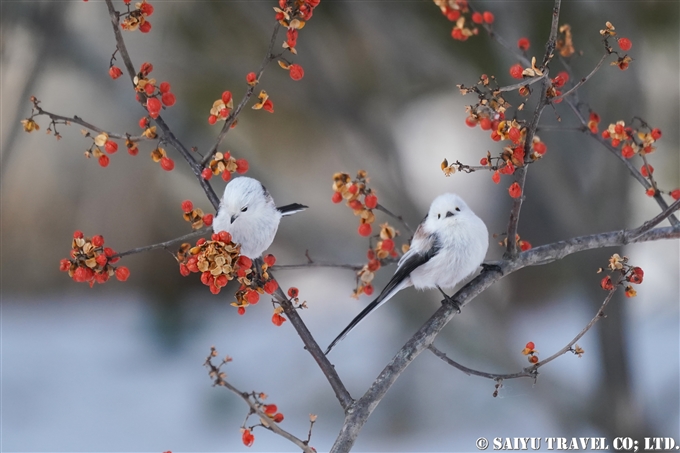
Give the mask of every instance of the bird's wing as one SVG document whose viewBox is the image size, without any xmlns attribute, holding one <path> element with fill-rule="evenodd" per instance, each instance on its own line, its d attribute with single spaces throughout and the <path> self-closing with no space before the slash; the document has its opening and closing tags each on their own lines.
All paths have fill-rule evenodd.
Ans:
<svg viewBox="0 0 680 453">
<path fill-rule="evenodd" d="M 422 251 L 413 248 L 403 256 L 395 273 L 376 299 L 361 311 L 349 324 L 331 343 L 325 352 L 326 354 L 355 327 L 370 313 L 388 300 L 407 285 L 408 279 L 412 271 L 421 266 L 427 262 L 438 253 L 440 247 L 433 236 L 428 236 L 427 241 L 429 247 Z"/>
<path fill-rule="evenodd" d="M 295 203 L 291 204 L 275 208 L 283 215 L 281 216 L 286 216 L 294 214 L 298 212 L 300 212 L 308 208 L 309 207 L 298 203 Z"/>
</svg>

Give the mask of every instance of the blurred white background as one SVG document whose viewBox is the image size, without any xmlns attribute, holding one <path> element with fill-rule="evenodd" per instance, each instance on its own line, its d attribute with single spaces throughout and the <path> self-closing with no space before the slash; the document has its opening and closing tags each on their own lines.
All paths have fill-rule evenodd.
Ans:
<svg viewBox="0 0 680 453">
<path fill-rule="evenodd" d="M 82 156 L 89 144 L 76 127 L 59 127 L 63 140 L 44 135 L 45 118 L 38 133 L 24 134 L 19 121 L 30 114 L 29 95 L 37 95 L 46 111 L 79 116 L 110 131 L 137 133 L 141 111 L 125 78 L 113 81 L 106 72 L 115 44 L 104 2 L 2 2 L 1 232 L 2 236 L 2 451 L 243 451 L 239 430 L 247 407 L 224 389 L 213 388 L 202 364 L 212 344 L 235 359 L 226 369 L 231 383 L 245 391 L 264 391 L 286 416 L 282 427 L 306 437 L 309 413 L 319 414 L 311 442 L 320 452 L 331 447 L 344 416 L 327 383 L 288 322 L 278 329 L 270 322 L 271 308 L 265 299 L 239 318 L 228 290 L 215 297 L 194 276 L 182 278 L 171 256 L 161 251 L 125 258 L 131 279 L 90 288 L 74 283 L 58 270 L 58 261 L 68 255 L 73 230 L 102 235 L 118 251 L 174 238 L 189 231 L 179 206 L 186 198 L 209 212 L 209 203 L 179 155 L 168 147 L 177 169 L 167 174 L 149 159 L 151 144 L 142 144 L 137 158 L 120 150 L 106 170 Z M 305 67 L 305 79 L 294 83 L 274 62 L 260 82 L 275 102 L 275 114 L 246 109 L 222 147 L 250 161 L 250 175 L 263 181 L 280 205 L 300 201 L 311 209 L 283 221 L 272 250 L 281 265 L 305 262 L 305 250 L 317 261 L 361 264 L 368 244 L 356 234 L 357 221 L 348 208 L 330 203 L 333 172 L 366 169 L 382 204 L 416 225 L 434 197 L 447 190 L 461 194 L 496 235 L 505 231 L 510 205 L 505 179 L 496 187 L 486 172 L 445 178 L 438 167 L 443 158 L 471 163 L 498 147 L 482 131 L 464 126 L 464 105 L 476 102 L 459 94 L 455 84 L 473 84 L 481 73 L 496 74 L 502 83 L 512 83 L 506 70 L 515 60 L 485 35 L 460 43 L 449 38 L 451 25 L 432 2 L 322 2 L 300 34 L 295 61 Z M 475 369 L 513 373 L 528 364 L 520 352 L 527 341 L 534 341 L 543 358 L 562 347 L 589 321 L 604 298 L 596 271 L 616 251 L 646 271 L 637 299 L 616 296 L 602 321 L 580 341 L 584 357 L 566 356 L 543 368 L 537 384 L 527 380 L 506 381 L 498 399 L 492 397 L 494 382 L 461 374 L 426 351 L 411 365 L 379 405 L 356 442 L 356 451 L 472 451 L 477 437 L 680 436 L 679 253 L 677 240 L 583 253 L 544 267 L 523 269 L 486 291 L 457 316 L 435 343 L 451 357 Z M 156 79 L 170 81 L 179 101 L 162 115 L 185 145 L 209 150 L 218 131 L 206 122 L 212 102 L 229 88 L 237 101 L 245 90 L 244 75 L 260 66 L 273 27 L 273 2 L 154 2 L 153 32 L 124 34 L 135 65 L 152 61 Z M 602 55 L 598 31 L 608 19 L 634 43 L 629 71 L 606 66 L 581 89 L 581 97 L 602 116 L 602 126 L 638 115 L 665 133 L 650 161 L 663 189 L 680 187 L 678 147 L 679 99 L 679 4 L 674 2 L 563 2 L 562 21 L 572 25 L 576 48 L 584 52 L 572 62 L 577 75 L 586 75 Z M 545 159 L 530 169 L 519 233 L 535 246 L 579 235 L 637 226 L 660 211 L 611 154 L 579 132 L 541 132 L 548 149 Z M 353 396 L 359 398 L 390 358 L 438 307 L 438 294 L 407 290 L 370 317 L 333 351 L 331 359 Z M 355 276 L 346 270 L 310 269 L 276 273 L 283 287 L 296 286 L 310 307 L 301 314 L 320 345 L 325 346 L 368 301 L 350 299 Z M 531 39 L 530 54 L 542 55 L 553 2 L 473 2 L 496 15 L 496 29 L 512 44 L 522 35 Z M 291 443 L 258 429 L 252 451 L 296 451 Z M 556 106 L 565 128 L 575 125 L 566 105 Z M 385 267 L 375 280 L 377 289 L 388 280 L 393 270 Z M 544 111 L 544 124 L 557 124 L 552 108 Z M 503 250 L 492 242 L 488 259 L 499 258 Z"/>
</svg>

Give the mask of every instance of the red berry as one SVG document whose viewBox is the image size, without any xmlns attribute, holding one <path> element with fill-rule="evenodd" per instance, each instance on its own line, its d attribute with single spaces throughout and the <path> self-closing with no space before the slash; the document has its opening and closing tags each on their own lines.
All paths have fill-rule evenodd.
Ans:
<svg viewBox="0 0 680 453">
<path fill-rule="evenodd" d="M 245 159 L 239 159 L 235 161 L 237 166 L 236 172 L 240 174 L 244 174 L 248 171 L 249 167 L 248 161 Z"/>
<path fill-rule="evenodd" d="M 495 129 L 490 135 L 491 139 L 494 141 L 500 141 L 502 137 L 501 136 Z"/>
<path fill-rule="evenodd" d="M 221 242 L 228 243 L 232 241 L 232 237 L 230 233 L 226 231 L 221 231 L 218 233 L 219 239 Z M 241 256 L 239 260 L 240 264 L 241 262 L 243 266 L 250 268 L 252 266 L 252 262 L 248 257 L 242 256 Z"/>
<path fill-rule="evenodd" d="M 332 197 L 332 202 L 337 204 L 341 202 L 343 198 L 341 193 L 339 192 L 334 192 L 333 196 Z"/>
<path fill-rule="evenodd" d="M 470 127 L 476 127 L 478 121 L 475 117 L 469 116 L 465 119 L 465 121 L 466 125 Z"/>
<path fill-rule="evenodd" d="M 176 98 L 174 94 L 170 92 L 167 92 L 162 94 L 161 98 L 162 102 L 165 106 L 169 107 L 173 106 L 176 102 Z"/>
<path fill-rule="evenodd" d="M 76 230 L 73 235 L 73 238 L 76 239 L 81 239 L 85 236 L 84 235 L 81 230 Z"/>
<path fill-rule="evenodd" d="M 226 275 L 222 274 L 215 278 L 215 286 L 222 287 L 226 286 L 228 282 L 228 279 Z"/>
<path fill-rule="evenodd" d="M 643 177 L 648 177 L 649 175 L 650 174 L 654 172 L 654 167 L 648 164 L 647 165 L 643 165 L 641 168 L 641 173 Z M 648 172 L 648 168 L 649 166 L 649 170 Z"/>
<path fill-rule="evenodd" d="M 246 311 L 245 307 L 238 307 L 237 313 L 240 315 L 244 315 Z"/>
<path fill-rule="evenodd" d="M 157 112 L 158 112 L 162 109 L 161 102 L 156 98 L 149 98 L 146 103 L 147 109 L 150 113 Z"/>
<path fill-rule="evenodd" d="M 471 18 L 474 23 L 478 24 L 482 24 L 484 20 L 482 14 L 478 12 L 476 12 L 472 14 Z"/>
<path fill-rule="evenodd" d="M 490 119 L 485 117 L 479 120 L 479 123 L 482 130 L 490 130 L 492 125 L 492 123 Z"/>
<path fill-rule="evenodd" d="M 632 42 L 627 38 L 623 37 L 618 39 L 618 44 L 620 48 L 624 51 L 626 51 L 630 50 L 632 46 Z"/>
<path fill-rule="evenodd" d="M 364 294 L 370 296 L 372 295 L 374 291 L 374 287 L 370 284 L 367 285 L 363 287 L 363 289 Z"/>
<path fill-rule="evenodd" d="M 289 68 L 289 74 L 292 79 L 296 81 L 297 81 L 301 80 L 304 76 L 304 72 L 303 67 L 297 64 L 291 64 Z"/>
<path fill-rule="evenodd" d="M 602 289 L 607 290 L 612 290 L 614 286 L 610 276 L 606 276 L 601 280 L 600 284 Z"/>
<path fill-rule="evenodd" d="M 358 233 L 362 236 L 366 237 L 372 234 L 372 226 L 368 223 L 361 223 L 358 229 Z"/>
<path fill-rule="evenodd" d="M 213 278 L 210 272 L 206 271 L 201 273 L 201 275 L 200 279 L 203 284 L 207 286 L 211 285 Z"/>
<path fill-rule="evenodd" d="M 155 90 L 155 86 L 151 83 L 147 83 L 144 87 L 144 89 L 145 93 L 149 96 L 153 95 L 153 94 Z"/>
<path fill-rule="evenodd" d="M 278 410 L 277 406 L 274 404 L 268 404 L 270 405 L 265 405 L 263 408 L 263 412 L 268 415 L 274 415 Z"/>
<path fill-rule="evenodd" d="M 621 141 L 619 139 L 613 138 L 611 142 L 612 146 L 617 147 L 620 145 Z"/>
<path fill-rule="evenodd" d="M 517 182 L 515 182 L 508 188 L 509 193 L 512 198 L 516 198 L 520 197 L 522 192 L 521 188 Z"/>
<path fill-rule="evenodd" d="M 242 255 L 240 255 L 237 262 L 240 267 L 245 268 L 247 269 L 252 267 L 252 261 L 249 257 Z M 227 234 L 229 233 L 225 232 L 223 232 Z M 229 242 L 227 241 L 222 241 L 225 242 Z M 222 233 L 221 231 L 220 234 Z"/>
<path fill-rule="evenodd" d="M 533 341 L 532 343 L 531 341 L 527 343 L 525 347 L 527 348 L 525 349 L 533 350 L 535 349 L 535 345 Z"/>
<path fill-rule="evenodd" d="M 232 99 L 232 93 L 229 91 L 224 91 L 221 96 L 222 100 L 225 105 L 228 105 L 229 103 Z"/>
<path fill-rule="evenodd" d="M 274 419 L 273 417 L 274 422 L 279 423 L 283 421 L 284 419 L 284 415 L 281 413 L 277 413 L 276 415 L 275 413 Z"/>
<path fill-rule="evenodd" d="M 277 326 L 281 326 L 286 320 L 287 319 L 277 313 L 275 313 L 272 317 L 272 323 L 276 325 Z"/>
<path fill-rule="evenodd" d="M 532 247 L 531 243 L 527 241 L 523 240 L 522 239 L 519 243 L 521 251 L 526 251 L 531 249 Z"/>
<path fill-rule="evenodd" d="M 275 280 L 271 280 L 267 282 L 266 282 L 263 287 L 264 291 L 268 294 L 273 294 L 276 290 L 278 288 L 278 284 Z"/>
<path fill-rule="evenodd" d="M 216 123 L 217 119 L 218 118 L 214 115 L 210 115 L 208 119 L 208 121 L 210 125 L 214 125 Z"/>
<path fill-rule="evenodd" d="M 153 66 L 152 64 L 148 62 L 144 62 L 141 67 L 140 71 L 142 74 L 142 75 L 146 76 L 152 72 L 153 70 Z"/>
<path fill-rule="evenodd" d="M 139 28 L 140 32 L 144 33 L 148 33 L 151 29 L 152 27 L 150 22 L 148 21 L 146 21 L 139 25 Z"/>
<path fill-rule="evenodd" d="M 651 188 L 647 189 L 646 194 L 647 196 L 651 197 L 655 196 L 656 192 L 656 191 L 653 187 L 649 187 Z"/>
<path fill-rule="evenodd" d="M 129 278 L 130 272 L 127 267 L 123 266 L 119 267 L 115 270 L 115 272 L 116 278 L 120 281 L 124 282 L 125 281 Z"/>
<path fill-rule="evenodd" d="M 140 128 L 145 129 L 148 127 L 149 123 L 149 118 L 147 117 L 143 117 L 139 120 L 139 124 Z"/>
<path fill-rule="evenodd" d="M 545 154 L 545 153 L 547 150 L 547 146 L 542 142 L 537 142 L 533 144 L 534 150 L 537 153 L 541 155 Z"/>
<path fill-rule="evenodd" d="M 461 14 L 459 10 L 455 10 L 451 9 L 446 14 L 447 19 L 450 21 L 454 22 L 458 20 Z"/>
<path fill-rule="evenodd" d="M 169 82 L 163 82 L 159 85 L 159 89 L 161 93 L 165 93 L 170 92 L 171 86 Z"/>
<path fill-rule="evenodd" d="M 287 292 L 288 296 L 291 298 L 297 298 L 299 294 L 299 292 L 298 288 L 294 287 L 290 287 Z"/>
<path fill-rule="evenodd" d="M 226 182 L 228 182 L 231 178 L 231 173 L 227 170 L 225 169 L 221 175 L 221 178 Z"/>
<path fill-rule="evenodd" d="M 265 263 L 265 264 L 270 267 L 275 265 L 276 259 L 274 255 L 270 254 L 267 254 L 263 259 Z"/>
<path fill-rule="evenodd" d="M 670 192 L 670 196 L 675 200 L 676 200 L 680 199 L 680 188 L 676 189 L 674 189 L 674 190 Z"/>
<path fill-rule="evenodd" d="M 368 264 L 368 269 L 369 271 L 374 272 L 380 269 L 381 265 L 379 260 L 374 258 L 370 258 Z"/>
<path fill-rule="evenodd" d="M 249 85 L 255 85 L 257 82 L 257 75 L 253 72 L 247 73 L 246 80 Z"/>
<path fill-rule="evenodd" d="M 652 137 L 654 140 L 658 140 L 661 138 L 662 134 L 661 130 L 657 128 L 654 128 L 651 132 Z"/>
<path fill-rule="evenodd" d="M 114 153 L 118 150 L 118 146 L 116 142 L 111 140 L 107 140 L 104 146 L 106 152 L 110 154 Z"/>
<path fill-rule="evenodd" d="M 148 16 L 152 15 L 154 10 L 153 6 L 149 3 L 145 2 L 142 2 L 139 7 L 139 9 L 144 15 Z"/>
<path fill-rule="evenodd" d="M 372 209 L 376 208 L 378 203 L 378 199 L 376 195 L 372 194 L 365 195 L 364 202 L 367 208 Z"/>
<path fill-rule="evenodd" d="M 355 195 L 358 191 L 358 186 L 355 184 L 353 184 L 349 186 L 348 190 L 351 194 Z"/>
<path fill-rule="evenodd" d="M 361 202 L 357 200 L 352 200 L 348 203 L 350 208 L 356 211 L 364 209 L 363 208 L 363 206 Z"/>
<path fill-rule="evenodd" d="M 491 24 L 493 23 L 495 18 L 493 14 L 494 13 L 488 12 L 490 11 L 485 11 L 483 14 L 484 23 L 485 21 L 487 24 Z"/>
<path fill-rule="evenodd" d="M 205 180 L 209 180 L 212 178 L 213 174 L 212 170 L 209 168 L 204 168 L 201 173 L 201 175 Z"/>
<path fill-rule="evenodd" d="M 103 155 L 99 157 L 98 161 L 101 167 L 106 167 L 108 166 L 110 161 L 108 156 L 104 155 Z"/>
<path fill-rule="evenodd" d="M 104 242 L 104 240 L 103 236 L 99 235 L 95 235 L 91 240 L 92 244 L 96 247 L 99 247 L 103 246 Z"/>
<path fill-rule="evenodd" d="M 213 214 L 205 214 L 202 219 L 204 224 L 207 226 L 211 226 L 213 222 Z"/>
<path fill-rule="evenodd" d="M 382 241 L 381 245 L 381 249 L 386 251 L 390 251 L 393 250 L 395 245 L 393 240 L 391 239 L 386 239 Z"/>
<path fill-rule="evenodd" d="M 520 130 L 519 129 L 515 127 L 511 127 L 508 132 L 508 136 L 513 143 L 519 143 L 521 136 Z"/>
<path fill-rule="evenodd" d="M 109 70 L 109 74 L 111 78 L 115 80 L 115 79 L 119 78 L 122 74 L 122 73 L 121 69 L 116 66 L 111 66 Z"/>
<path fill-rule="evenodd" d="M 218 286 L 214 284 L 210 284 L 209 287 L 210 292 L 215 295 L 220 293 L 219 292 L 221 291 L 221 287 Z"/>
<path fill-rule="evenodd" d="M 616 124 L 614 128 L 616 134 L 623 134 L 624 130 L 624 126 L 621 124 Z"/>
<path fill-rule="evenodd" d="M 264 103 L 262 107 L 262 109 L 270 113 L 273 113 L 274 111 L 274 107 L 273 102 L 271 99 L 267 99 Z"/>
<path fill-rule="evenodd" d="M 186 265 L 187 264 L 181 263 L 179 266 L 179 270 L 181 275 L 186 277 L 186 276 L 190 275 L 190 271 Z"/>
<path fill-rule="evenodd" d="M 163 157 L 160 161 L 161 168 L 166 171 L 172 171 L 174 168 L 174 161 L 171 159 L 167 157 Z"/>
<path fill-rule="evenodd" d="M 517 43 L 518 48 L 523 51 L 527 51 L 528 50 L 530 46 L 530 42 L 528 38 L 524 37 L 522 38 L 520 38 Z"/>
<path fill-rule="evenodd" d="M 257 304 L 259 301 L 259 295 L 258 291 L 248 290 L 245 295 L 246 300 L 252 305 Z"/>
<path fill-rule="evenodd" d="M 627 144 L 622 147 L 621 153 L 622 151 L 622 156 L 628 159 L 632 158 L 635 154 L 634 150 L 632 146 L 628 144 Z"/>
<path fill-rule="evenodd" d="M 500 175 L 499 171 L 495 171 L 492 176 L 492 180 L 495 184 L 499 184 L 500 180 Z"/>
<path fill-rule="evenodd" d="M 67 259 L 61 259 L 59 267 L 60 271 L 67 271 L 70 269 L 71 261 Z"/>
<path fill-rule="evenodd" d="M 188 213 L 192 211 L 193 209 L 193 203 L 189 200 L 184 200 L 181 205 L 182 209 L 185 213 Z"/>
<path fill-rule="evenodd" d="M 520 64 L 516 64 L 512 66 L 511 65 L 510 72 L 509 70 L 511 76 L 516 79 L 522 79 L 523 77 L 522 72 L 523 74 L 524 69 L 523 68 Z"/>
</svg>

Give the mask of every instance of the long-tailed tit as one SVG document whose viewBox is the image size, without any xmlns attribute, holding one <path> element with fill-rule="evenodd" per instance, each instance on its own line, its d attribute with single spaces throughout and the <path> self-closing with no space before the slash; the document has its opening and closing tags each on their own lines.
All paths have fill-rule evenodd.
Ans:
<svg viewBox="0 0 680 453">
<path fill-rule="evenodd" d="M 308 207 L 297 203 L 280 207 L 276 207 L 272 197 L 267 190 L 258 180 L 244 176 L 233 179 L 226 187 L 216 216 L 213 222 L 213 232 L 226 231 L 230 233 L 234 242 L 241 245 L 241 254 L 253 259 L 258 258 L 273 242 L 281 218 L 303 210 Z"/>
<path fill-rule="evenodd" d="M 484 223 L 466 204 L 458 195 L 447 193 L 439 196 L 432 202 L 428 214 L 416 230 L 408 250 L 399 261 L 395 274 L 375 300 L 356 316 L 344 330 L 334 339 L 325 352 L 326 354 L 370 313 L 391 298 L 399 291 L 410 286 L 420 289 L 439 289 L 448 300 L 452 300 L 443 292 L 442 288 L 451 288 L 475 271 L 481 264 L 485 257 L 488 246 L 488 232 Z"/>
</svg>

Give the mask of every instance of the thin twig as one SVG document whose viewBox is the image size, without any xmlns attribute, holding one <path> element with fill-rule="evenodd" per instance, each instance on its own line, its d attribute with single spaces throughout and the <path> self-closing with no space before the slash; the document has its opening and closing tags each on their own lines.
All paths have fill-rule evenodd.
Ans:
<svg viewBox="0 0 680 453">
<path fill-rule="evenodd" d="M 646 222 L 639 227 L 633 230 L 628 232 L 629 237 L 634 240 L 671 216 L 673 212 L 677 211 L 680 207 L 680 199 L 673 202 L 670 206 L 655 217 Z"/>
<path fill-rule="evenodd" d="M 215 143 L 209 152 L 203 158 L 200 165 L 204 167 L 209 164 L 211 160 L 217 151 L 219 146 L 245 106 L 253 94 L 255 89 L 255 85 L 249 87 L 236 108 L 229 113 Z M 273 49 L 275 44 L 277 35 L 281 25 L 277 22 L 273 31 L 266 54 L 261 64 L 257 73 L 258 83 L 267 65 L 277 57 L 273 53 Z"/>
<path fill-rule="evenodd" d="M 507 92 L 516 90 L 525 86 L 529 86 L 542 80 L 547 77 L 547 73 L 543 73 L 541 76 L 535 77 L 512 85 L 501 87 L 492 91 L 497 92 L 497 91 L 501 92 Z"/>
<path fill-rule="evenodd" d="M 587 76 L 580 79 L 579 82 L 566 92 L 552 99 L 551 102 L 555 103 L 573 93 L 590 79 L 600 68 L 603 63 L 610 54 L 605 53 L 602 57 L 598 63 L 594 68 Z"/>
<path fill-rule="evenodd" d="M 399 221 L 409 233 L 411 235 L 413 235 L 414 231 L 413 230 L 400 215 L 396 215 L 380 204 L 377 204 L 376 209 Z"/>
<path fill-rule="evenodd" d="M 613 289 L 609 291 L 609 293 L 595 315 L 585 327 L 564 347 L 549 357 L 519 372 L 506 374 L 498 374 L 485 372 L 472 369 L 464 366 L 447 357 L 445 354 L 431 344 L 427 347 L 433 353 L 448 364 L 464 372 L 469 375 L 473 375 L 495 380 L 504 380 L 525 377 L 536 378 L 538 374 L 538 369 L 568 352 L 573 351 L 573 347 L 579 339 L 583 337 L 594 325 L 597 322 L 604 317 L 604 310 L 609 303 L 618 287 L 616 284 Z"/>
<path fill-rule="evenodd" d="M 358 271 L 362 269 L 364 265 L 362 264 L 348 264 L 338 263 L 316 262 L 307 262 L 309 263 L 293 264 L 284 264 L 280 265 L 278 264 L 274 265 L 271 269 L 276 271 L 281 270 L 293 270 L 313 268 L 336 268 L 345 269 L 353 271 Z"/>
<path fill-rule="evenodd" d="M 300 448 L 306 453 L 315 453 L 315 450 L 308 445 L 308 441 L 303 441 L 289 432 L 283 429 L 274 421 L 261 411 L 260 407 L 251 399 L 249 394 L 241 391 L 224 379 L 224 375 L 220 370 L 220 368 L 214 365 L 211 360 L 211 356 L 209 356 L 204 365 L 209 368 L 211 376 L 214 376 L 214 385 L 224 387 L 240 398 L 249 406 L 251 413 L 257 415 L 260 419 L 262 426 L 269 430 L 293 443 Z"/>
<path fill-rule="evenodd" d="M 210 228 L 203 228 L 174 239 L 160 243 L 136 248 L 118 253 L 109 258 L 120 258 L 126 256 L 159 249 L 166 249 L 173 245 L 178 244 L 190 239 L 206 235 L 213 230 Z"/>
</svg>

